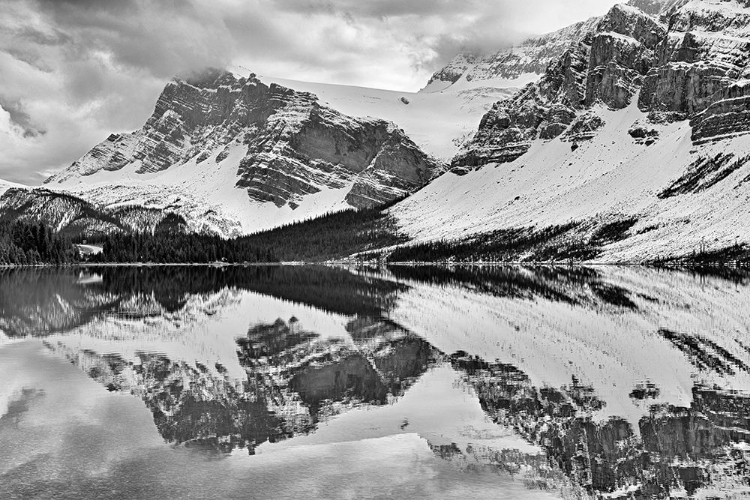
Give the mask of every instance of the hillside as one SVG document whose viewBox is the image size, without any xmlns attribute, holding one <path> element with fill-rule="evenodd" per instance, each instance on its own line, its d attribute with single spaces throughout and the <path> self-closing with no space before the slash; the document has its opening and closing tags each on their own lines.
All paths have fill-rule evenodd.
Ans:
<svg viewBox="0 0 750 500">
<path fill-rule="evenodd" d="M 108 208 L 125 205 L 173 211 L 183 217 L 193 231 L 209 230 L 228 235 L 249 232 L 347 207 L 370 207 L 399 197 L 421 186 L 443 170 L 441 162 L 426 154 L 395 125 L 377 118 L 354 118 L 320 104 L 316 96 L 271 83 L 267 85 L 253 76 L 241 77 L 225 71 L 209 70 L 200 76 L 175 79 L 167 85 L 158 100 L 153 114 L 142 128 L 130 134 L 113 134 L 68 168 L 47 180 L 47 186 L 56 190 L 62 189 L 96 205 Z"/>
<path fill-rule="evenodd" d="M 210 70 L 198 77 L 177 78 L 166 86 L 145 126 L 133 133 L 113 134 L 72 165 L 48 179 L 44 189 L 12 190 L 2 197 L 0 217 L 41 218 L 56 229 L 68 229 L 67 220 L 79 221 L 68 232 L 90 237 L 111 230 L 152 230 L 162 218 L 173 214 L 184 221 L 187 231 L 233 236 L 255 232 L 349 208 L 372 207 L 410 193 L 444 171 L 445 165 L 474 131 L 482 114 L 499 98 L 510 95 L 509 89 L 486 88 L 437 94 L 408 93 L 242 75 L 238 72 Z M 86 223 L 72 214 L 82 212 L 98 215 Z M 70 213 L 63 218 L 60 206 L 75 201 L 76 206 L 64 210 Z"/>
<path fill-rule="evenodd" d="M 592 18 L 539 37 L 529 38 L 517 46 L 506 48 L 490 54 L 460 53 L 450 63 L 433 74 L 426 86 L 419 92 L 426 93 L 454 92 L 485 87 L 520 88 L 539 79 L 544 73 L 549 65 L 563 52 L 580 41 L 595 25 L 600 19 Z"/>
<path fill-rule="evenodd" d="M 416 242 L 441 240 L 468 241 L 513 229 L 533 233 L 556 227 L 560 244 L 589 248 L 585 258 L 602 261 L 643 261 L 750 244 L 748 192 L 750 149 L 746 88 L 748 69 L 747 51 L 750 44 L 750 8 L 737 1 L 694 0 L 673 5 L 658 19 L 626 4 L 616 6 L 575 46 L 568 49 L 540 78 L 509 99 L 497 102 L 484 117 L 475 136 L 452 161 L 452 171 L 390 210 L 401 230 Z"/>
</svg>

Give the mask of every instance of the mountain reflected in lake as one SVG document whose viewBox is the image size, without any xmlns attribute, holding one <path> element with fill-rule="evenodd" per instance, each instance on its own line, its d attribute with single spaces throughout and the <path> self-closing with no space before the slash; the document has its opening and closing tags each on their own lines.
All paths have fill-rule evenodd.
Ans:
<svg viewBox="0 0 750 500">
<path fill-rule="evenodd" d="M 750 279 L 740 274 L 710 277 L 640 268 L 461 268 L 397 267 L 378 269 L 347 269 L 317 266 L 271 267 L 97 267 L 86 269 L 22 269 L 0 271 L 0 450 L 0 498 L 296 498 L 302 497 L 541 498 L 736 498 L 750 493 Z"/>
</svg>

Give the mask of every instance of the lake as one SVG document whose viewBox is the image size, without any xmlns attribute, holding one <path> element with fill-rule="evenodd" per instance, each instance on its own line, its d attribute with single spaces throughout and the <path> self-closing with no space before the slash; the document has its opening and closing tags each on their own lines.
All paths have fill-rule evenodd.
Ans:
<svg viewBox="0 0 750 500">
<path fill-rule="evenodd" d="M 737 272 L 711 276 L 635 267 L 513 267 L 471 268 L 403 267 L 349 269 L 319 266 L 271 267 L 111 267 L 0 270 L 0 498 L 128 499 L 273 498 L 739 498 L 750 494 L 750 277 Z"/>
</svg>

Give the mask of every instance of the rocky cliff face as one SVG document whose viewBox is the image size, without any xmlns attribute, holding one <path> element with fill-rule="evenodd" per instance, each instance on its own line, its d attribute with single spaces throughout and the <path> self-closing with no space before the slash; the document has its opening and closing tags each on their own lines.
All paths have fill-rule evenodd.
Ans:
<svg viewBox="0 0 750 500">
<path fill-rule="evenodd" d="M 577 139 L 581 131 L 593 132 L 599 125 L 586 114 L 586 109 L 600 102 L 617 109 L 627 106 L 642 84 L 643 79 L 650 69 L 656 46 L 666 33 L 666 28 L 655 18 L 632 6 L 616 5 L 605 17 L 587 26 L 588 30 L 549 66 L 539 82 L 529 85 L 511 99 L 498 102 L 483 118 L 473 143 L 454 159 L 453 166 L 460 168 L 477 166 L 492 162 L 510 162 L 527 152 L 534 139 L 553 139 L 566 133 L 572 141 Z"/>
<path fill-rule="evenodd" d="M 454 167 L 462 168 L 514 160 L 526 152 L 535 138 L 547 140 L 561 136 L 572 141 L 589 138 L 576 133 L 576 128 L 597 129 L 587 116 L 595 105 L 604 105 L 613 110 L 625 108 L 637 99 L 638 106 L 654 123 L 690 119 L 693 130 L 693 140 L 697 142 L 745 133 L 749 119 L 747 82 L 750 41 L 750 12 L 744 3 L 733 0 L 654 1 L 635 0 L 629 5 L 615 5 L 605 17 L 590 26 L 575 44 L 549 66 L 539 82 L 531 84 L 513 98 L 499 102 L 483 118 L 473 142 L 454 159 Z"/>
<path fill-rule="evenodd" d="M 529 38 L 518 46 L 487 55 L 464 53 L 458 55 L 446 66 L 433 74 L 423 91 L 436 91 L 443 90 L 455 84 L 472 85 L 489 85 L 493 82 L 503 82 L 509 85 L 523 85 L 540 77 L 546 70 L 548 65 L 558 58 L 560 54 L 575 44 L 593 28 L 598 19 L 593 18 L 542 36 Z"/>
<path fill-rule="evenodd" d="M 141 129 L 129 134 L 113 134 L 64 171 L 50 178 L 47 184 L 71 184 L 105 172 L 128 172 L 135 179 L 190 163 L 199 175 L 226 162 L 235 170 L 234 185 L 246 191 L 252 201 L 296 208 L 304 196 L 329 189 L 347 189 L 346 202 L 355 208 L 369 207 L 392 200 L 420 187 L 442 171 L 440 163 L 425 154 L 395 125 L 378 119 L 349 117 L 320 104 L 315 95 L 286 88 L 276 84 L 266 85 L 252 75 L 242 78 L 225 71 L 211 70 L 199 77 L 173 80 L 164 90 L 158 100 L 153 114 Z"/>
</svg>

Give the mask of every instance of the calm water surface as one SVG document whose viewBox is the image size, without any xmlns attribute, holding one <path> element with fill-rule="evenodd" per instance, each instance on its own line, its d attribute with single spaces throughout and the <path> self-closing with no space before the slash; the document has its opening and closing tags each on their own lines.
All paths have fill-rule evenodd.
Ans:
<svg viewBox="0 0 750 500">
<path fill-rule="evenodd" d="M 750 494 L 750 279 L 741 275 L 710 277 L 635 268 L 503 268 L 481 269 L 400 268 L 355 270 L 322 267 L 214 268 L 129 268 L 0 271 L 0 499 L 31 498 L 511 498 L 744 498 Z"/>
</svg>

